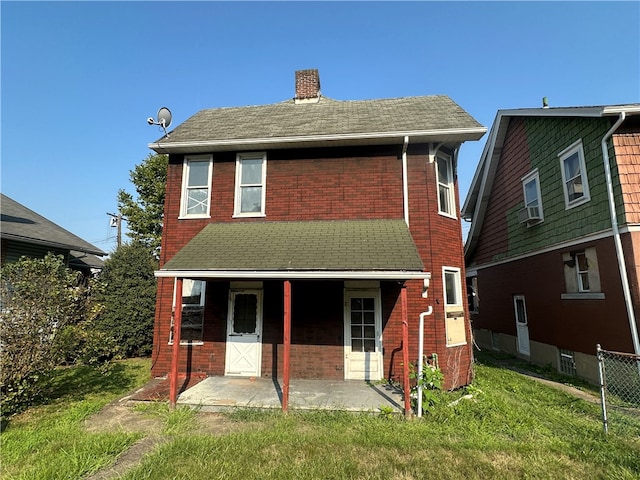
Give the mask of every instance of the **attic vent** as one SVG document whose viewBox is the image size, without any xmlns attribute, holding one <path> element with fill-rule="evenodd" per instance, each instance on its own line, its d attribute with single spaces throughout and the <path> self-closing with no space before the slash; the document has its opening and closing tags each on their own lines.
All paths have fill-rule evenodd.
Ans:
<svg viewBox="0 0 640 480">
<path fill-rule="evenodd" d="M 295 103 L 318 103 L 320 96 L 320 86 L 319 73 L 317 69 L 310 69 L 306 70 L 300 70 L 295 72 L 296 90 Z"/>
<path fill-rule="evenodd" d="M 541 221 L 542 219 L 540 215 L 539 207 L 535 206 L 531 206 L 523 209 L 518 212 L 518 221 L 521 223 L 526 223 L 529 225 L 537 223 Z"/>
</svg>

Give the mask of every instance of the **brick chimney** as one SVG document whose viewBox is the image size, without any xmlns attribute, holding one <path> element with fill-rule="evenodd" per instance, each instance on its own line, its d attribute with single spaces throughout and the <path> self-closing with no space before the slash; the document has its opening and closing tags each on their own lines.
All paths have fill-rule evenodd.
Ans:
<svg viewBox="0 0 640 480">
<path fill-rule="evenodd" d="M 320 86 L 319 73 L 317 69 L 309 69 L 305 70 L 300 70 L 295 72 L 296 90 L 294 99 L 296 104 L 301 103 L 317 103 L 320 98 Z"/>
</svg>

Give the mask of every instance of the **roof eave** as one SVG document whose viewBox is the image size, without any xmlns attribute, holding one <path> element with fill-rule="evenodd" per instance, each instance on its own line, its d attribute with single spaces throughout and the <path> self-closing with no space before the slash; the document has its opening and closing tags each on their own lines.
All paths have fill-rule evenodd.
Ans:
<svg viewBox="0 0 640 480">
<path fill-rule="evenodd" d="M 246 279 L 280 279 L 285 280 L 305 279 L 376 280 L 416 280 L 431 279 L 431 272 L 416 271 L 390 270 L 380 271 L 373 270 L 359 271 L 347 270 L 343 271 L 323 270 L 164 270 L 155 271 L 155 276 L 161 278 L 200 278 L 223 279 L 227 278 Z"/>
<path fill-rule="evenodd" d="M 300 147 L 305 148 L 325 146 L 354 146 L 370 144 L 402 144 L 406 135 L 410 138 L 411 143 L 446 142 L 461 143 L 465 141 L 477 141 L 488 131 L 485 127 L 472 127 L 466 128 L 406 131 L 327 135 L 312 135 L 300 136 L 215 140 L 180 142 L 165 142 L 165 137 L 147 146 L 157 153 L 193 153 L 236 150 L 237 149 L 271 149 L 278 148 L 283 149 Z"/>
<path fill-rule="evenodd" d="M 81 246 L 55 242 L 51 241 L 18 235 L 10 234 L 3 232 L 0 236 L 4 239 L 39 245 L 67 250 L 74 250 L 79 252 L 91 254 L 99 256 L 106 256 L 107 253 L 99 249 L 91 249 Z"/>
</svg>

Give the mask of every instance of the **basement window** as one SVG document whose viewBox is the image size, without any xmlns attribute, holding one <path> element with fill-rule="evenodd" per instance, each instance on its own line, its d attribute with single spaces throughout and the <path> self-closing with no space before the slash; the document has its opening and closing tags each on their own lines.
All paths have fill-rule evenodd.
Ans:
<svg viewBox="0 0 640 480">
<path fill-rule="evenodd" d="M 570 350 L 558 348 L 559 360 L 559 372 L 571 376 L 576 376 L 576 368 L 574 356 L 574 352 Z"/>
</svg>

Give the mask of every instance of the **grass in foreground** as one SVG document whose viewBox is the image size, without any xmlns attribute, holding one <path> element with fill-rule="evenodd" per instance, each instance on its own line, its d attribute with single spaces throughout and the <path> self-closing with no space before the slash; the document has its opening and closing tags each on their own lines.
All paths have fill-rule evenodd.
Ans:
<svg viewBox="0 0 640 480">
<path fill-rule="evenodd" d="M 474 401 L 463 401 L 453 408 L 443 405 L 421 420 L 322 412 L 289 414 L 240 411 L 230 417 L 233 421 L 251 424 L 251 428 L 222 436 L 182 434 L 145 459 L 141 465 L 123 478 L 131 480 L 148 479 L 280 479 L 284 478 L 329 479 L 357 478 L 361 479 L 484 478 L 538 478 L 571 479 L 598 478 L 635 479 L 640 476 L 640 420 L 630 417 L 616 417 L 617 431 L 606 436 L 602 432 L 599 407 L 537 383 L 513 372 L 478 364 L 476 386 L 481 392 Z"/>
<path fill-rule="evenodd" d="M 343 479 L 504 478 L 585 479 L 599 478 L 630 479 L 640 478 L 640 419 L 619 415 L 613 418 L 611 433 L 605 437 L 600 420 L 600 408 L 507 370 L 488 365 L 478 365 L 475 386 L 476 398 L 451 407 L 444 403 L 422 419 L 407 421 L 401 417 L 320 412 L 282 414 L 278 412 L 239 411 L 226 418 L 240 427 L 225 435 L 208 435 L 197 429 L 199 413 L 179 409 L 170 413 L 163 403 L 137 407 L 140 414 L 162 419 L 166 442 L 122 478 L 131 480 L 150 479 Z M 145 433 L 129 434 L 121 432 L 89 433 L 82 428 L 84 419 L 107 403 L 144 382 L 148 374 L 148 361 L 127 361 L 106 378 L 91 369 L 67 369 L 61 371 L 59 379 L 59 399 L 49 405 L 30 410 L 14 420 L 2 435 L 2 479 L 80 479 L 110 463 Z"/>
<path fill-rule="evenodd" d="M 50 404 L 31 409 L 12 419 L 8 427 L 1 435 L 2 449 L 2 479 L 79 479 L 109 464 L 120 454 L 141 437 L 142 433 L 109 432 L 105 433 L 88 433 L 83 428 L 83 421 L 90 415 L 99 411 L 104 405 L 146 382 L 149 377 L 149 360 L 126 360 L 114 364 L 108 375 L 104 375 L 94 368 L 88 367 L 63 368 L 55 373 L 53 400 Z"/>
</svg>

